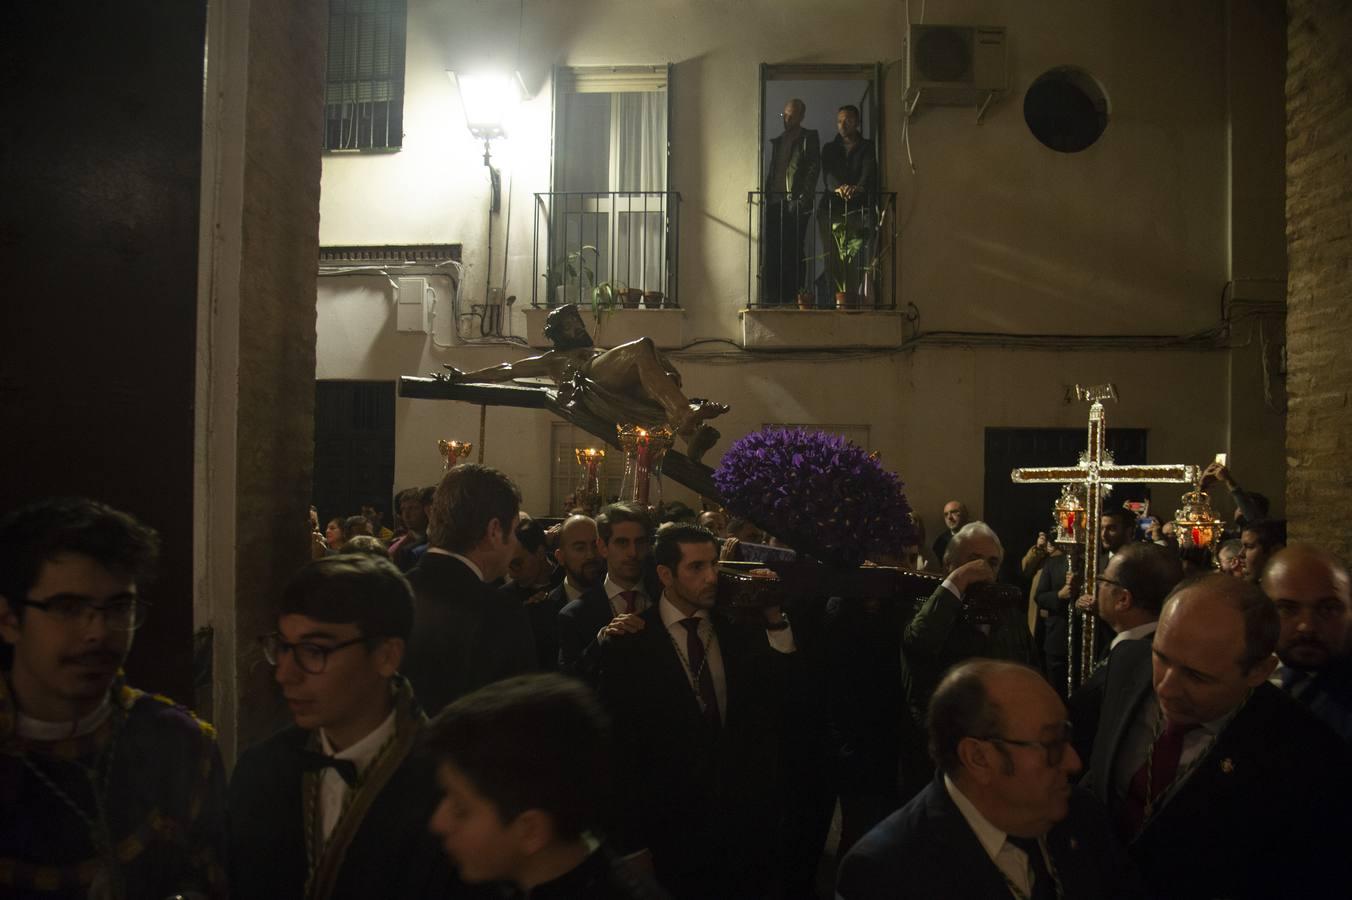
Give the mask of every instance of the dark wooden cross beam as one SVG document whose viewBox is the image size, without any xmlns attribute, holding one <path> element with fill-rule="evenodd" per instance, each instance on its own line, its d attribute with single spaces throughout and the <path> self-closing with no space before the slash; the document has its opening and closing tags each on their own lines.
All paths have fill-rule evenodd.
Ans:
<svg viewBox="0 0 1352 900">
<path fill-rule="evenodd" d="M 416 399 L 454 400 L 482 406 L 500 406 L 546 410 L 622 452 L 615 425 L 585 411 L 566 408 L 559 402 L 557 389 L 551 385 L 464 383 L 447 382 L 432 376 L 401 376 L 399 386 L 399 396 Z M 673 447 L 665 454 L 661 470 L 662 475 L 721 505 L 723 501 L 712 481 L 712 468 L 691 460 Z"/>
</svg>

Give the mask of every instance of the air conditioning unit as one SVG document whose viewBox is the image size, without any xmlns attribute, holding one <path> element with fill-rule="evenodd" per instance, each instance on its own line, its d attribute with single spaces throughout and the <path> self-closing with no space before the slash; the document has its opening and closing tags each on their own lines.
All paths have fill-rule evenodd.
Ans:
<svg viewBox="0 0 1352 900">
<path fill-rule="evenodd" d="M 1007 90 L 1006 29 L 1002 26 L 925 25 L 913 24 L 909 26 L 907 100 L 908 110 L 920 105 L 982 105 L 994 93 Z"/>
</svg>

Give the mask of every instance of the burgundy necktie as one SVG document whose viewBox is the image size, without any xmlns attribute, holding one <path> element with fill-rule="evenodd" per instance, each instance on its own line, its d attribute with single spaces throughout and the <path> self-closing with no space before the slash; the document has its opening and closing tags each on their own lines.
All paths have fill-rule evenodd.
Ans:
<svg viewBox="0 0 1352 900">
<path fill-rule="evenodd" d="M 1132 777 L 1125 796 L 1119 819 L 1123 840 L 1128 842 L 1135 838 L 1144 824 L 1147 801 L 1152 806 L 1177 778 L 1185 736 L 1199 726 L 1195 724 L 1179 724 L 1166 721 L 1165 727 L 1154 743 L 1153 752 Z"/>
<path fill-rule="evenodd" d="M 620 592 L 619 596 L 625 602 L 625 613 L 630 614 L 635 613 L 636 609 L 636 602 L 637 592 L 634 590 L 625 590 Z"/>
<path fill-rule="evenodd" d="M 687 629 L 686 645 L 688 662 L 691 672 L 691 678 L 696 681 L 696 690 L 702 704 L 704 717 L 713 727 L 721 726 L 721 718 L 712 675 L 707 664 L 705 646 L 699 635 L 700 618 L 692 617 L 681 620 L 681 624 Z"/>
</svg>

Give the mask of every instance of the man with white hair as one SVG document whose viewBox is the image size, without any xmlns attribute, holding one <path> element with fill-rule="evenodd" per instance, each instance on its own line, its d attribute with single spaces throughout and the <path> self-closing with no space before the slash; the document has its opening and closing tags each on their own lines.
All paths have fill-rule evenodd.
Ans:
<svg viewBox="0 0 1352 900">
<path fill-rule="evenodd" d="M 903 681 L 910 710 L 917 725 L 923 728 L 930 698 L 944 673 L 956 664 L 975 657 L 1033 664 L 1034 650 L 1027 622 L 1026 601 L 1019 590 L 1011 591 L 1007 600 L 993 586 L 1004 554 L 997 534 L 985 522 L 973 521 L 957 531 L 945 549 L 943 561 L 946 578 L 930 597 L 921 602 L 902 632 Z M 903 754 L 903 777 L 912 789 L 919 789 L 929 780 L 932 770 L 919 753 Z"/>
</svg>

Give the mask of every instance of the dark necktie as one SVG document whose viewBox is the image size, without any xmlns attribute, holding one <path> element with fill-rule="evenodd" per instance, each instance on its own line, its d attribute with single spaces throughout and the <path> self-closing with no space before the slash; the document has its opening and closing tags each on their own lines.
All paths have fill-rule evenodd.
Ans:
<svg viewBox="0 0 1352 900">
<path fill-rule="evenodd" d="M 1030 895 L 1031 900 L 1054 900 L 1056 894 L 1053 880 L 1038 842 L 1037 838 L 1021 838 L 1010 835 L 1007 839 L 1009 843 L 1017 847 L 1027 855 L 1029 867 L 1034 877 Z"/>
<path fill-rule="evenodd" d="M 636 613 L 636 604 L 637 592 L 634 590 L 621 591 L 619 595 L 624 602 L 625 606 L 624 612 L 628 614 Z"/>
<path fill-rule="evenodd" d="M 302 770 L 322 772 L 326 768 L 333 768 L 343 779 L 349 787 L 355 786 L 358 779 L 358 772 L 356 764 L 351 760 L 341 759 L 317 751 L 303 750 L 299 752 Z"/>
<path fill-rule="evenodd" d="M 696 683 L 696 690 L 702 704 L 704 717 L 713 727 L 721 726 L 721 718 L 712 675 L 707 664 L 705 645 L 699 635 L 700 618 L 692 617 L 681 620 L 681 624 L 687 629 L 686 652 L 691 677 Z"/>
<path fill-rule="evenodd" d="M 1123 840 L 1128 843 L 1138 834 L 1144 823 L 1146 807 L 1154 804 L 1173 783 L 1177 776 L 1185 737 L 1199 726 L 1195 724 L 1183 725 L 1166 721 L 1165 727 L 1156 740 L 1147 759 L 1132 777 L 1124 798 L 1120 818 Z"/>
</svg>

